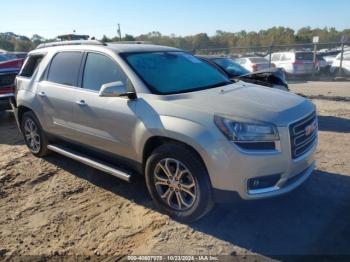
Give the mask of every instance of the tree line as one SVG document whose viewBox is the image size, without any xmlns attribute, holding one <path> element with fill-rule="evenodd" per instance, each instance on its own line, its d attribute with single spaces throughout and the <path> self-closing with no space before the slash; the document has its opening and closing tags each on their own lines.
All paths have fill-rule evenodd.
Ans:
<svg viewBox="0 0 350 262">
<path fill-rule="evenodd" d="M 345 29 L 340 31 L 333 27 L 329 28 L 326 27 L 322 29 L 318 28 L 304 27 L 296 31 L 287 27 L 273 27 L 266 30 L 261 30 L 257 32 L 253 31 L 248 32 L 244 30 L 234 33 L 220 30 L 216 31 L 215 35 L 211 36 L 205 33 L 200 33 L 195 35 L 185 36 L 178 36 L 173 34 L 169 35 L 163 35 L 159 32 L 155 31 L 137 36 L 126 34 L 121 40 L 124 41 L 144 41 L 162 45 L 177 47 L 186 50 L 195 50 L 215 48 L 231 49 L 239 47 L 241 48 L 253 46 L 256 47 L 273 45 L 287 45 L 311 43 L 314 36 L 319 36 L 320 43 L 331 42 L 339 42 L 344 35 L 346 39 L 350 40 L 350 29 Z M 46 39 L 37 34 L 34 35 L 30 38 L 26 36 L 20 35 L 10 32 L 0 33 L 0 49 L 4 49 L 10 51 L 29 51 L 33 49 L 41 43 L 55 41 L 57 39 Z M 107 42 L 114 42 L 121 41 L 119 37 L 111 37 L 103 36 L 102 41 Z"/>
</svg>

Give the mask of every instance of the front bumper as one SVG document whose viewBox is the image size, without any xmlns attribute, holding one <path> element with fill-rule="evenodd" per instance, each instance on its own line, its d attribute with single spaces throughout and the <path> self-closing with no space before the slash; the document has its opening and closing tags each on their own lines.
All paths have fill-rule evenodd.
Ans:
<svg viewBox="0 0 350 262">
<path fill-rule="evenodd" d="M 288 128 L 278 128 L 281 140 L 278 146 L 277 150 L 271 150 L 250 152 L 239 149 L 234 145 L 226 141 L 220 141 L 214 147 L 209 150 L 210 155 L 206 162 L 214 192 L 219 192 L 222 196 L 225 191 L 228 195 L 235 191 L 242 199 L 250 200 L 271 197 L 286 193 L 296 188 L 304 182 L 312 173 L 315 167 L 315 162 L 314 157 L 317 144 L 317 139 L 306 153 L 296 159 L 292 158 L 289 132 Z M 251 179 L 274 175 L 279 175 L 280 177 L 277 183 L 273 186 L 253 190 L 249 190 L 247 182 Z M 219 198 L 218 202 L 221 202 Z"/>
</svg>

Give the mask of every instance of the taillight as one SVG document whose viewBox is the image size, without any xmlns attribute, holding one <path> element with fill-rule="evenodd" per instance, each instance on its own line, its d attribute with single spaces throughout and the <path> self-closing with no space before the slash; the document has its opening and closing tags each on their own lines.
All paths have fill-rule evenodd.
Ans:
<svg viewBox="0 0 350 262">
<path fill-rule="evenodd" d="M 256 64 L 252 64 L 252 67 L 253 71 L 257 71 L 258 69 L 258 65 Z"/>
</svg>

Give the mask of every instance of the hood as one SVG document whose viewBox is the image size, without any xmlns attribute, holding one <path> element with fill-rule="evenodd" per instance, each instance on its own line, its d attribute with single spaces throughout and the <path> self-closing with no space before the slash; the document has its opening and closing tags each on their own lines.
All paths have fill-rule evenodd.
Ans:
<svg viewBox="0 0 350 262">
<path fill-rule="evenodd" d="M 308 100 L 297 95 L 275 89 L 260 86 L 246 83 L 240 82 L 222 87 L 182 94 L 162 96 L 157 96 L 154 100 L 150 101 L 154 110 L 158 112 L 158 114 L 184 118 L 202 122 L 208 119 L 211 121 L 214 114 L 225 116 L 234 119 L 243 119 L 273 123 L 278 126 L 285 126 L 301 118 L 315 110 L 313 104 Z"/>
</svg>

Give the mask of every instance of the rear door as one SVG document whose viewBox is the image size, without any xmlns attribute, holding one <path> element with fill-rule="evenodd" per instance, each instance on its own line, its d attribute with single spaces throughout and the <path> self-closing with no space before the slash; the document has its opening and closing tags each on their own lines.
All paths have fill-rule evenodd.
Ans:
<svg viewBox="0 0 350 262">
<path fill-rule="evenodd" d="M 83 56 L 83 52 L 75 51 L 58 52 L 53 58 L 48 68 L 44 79 L 38 83 L 38 87 L 36 93 L 38 104 L 38 108 L 42 113 L 42 117 L 45 121 L 45 125 L 49 132 L 65 138 L 70 138 L 74 137 L 74 130 L 71 125 L 73 116 L 73 105 L 75 105 L 75 97 L 76 89 L 79 88 L 79 77 Z"/>
<path fill-rule="evenodd" d="M 73 123 L 74 129 L 78 131 L 76 140 L 82 144 L 85 144 L 95 148 L 125 156 L 129 156 L 133 154 L 132 139 L 133 130 L 136 124 L 135 109 L 136 100 L 130 100 L 126 97 L 100 97 L 99 92 L 102 85 L 108 83 L 120 81 L 127 87 L 129 82 L 127 77 L 118 65 L 112 58 L 100 53 L 89 52 L 86 56 L 84 69 L 82 79 L 81 89 L 77 90 L 75 98 L 77 103 L 74 106 L 74 114 Z"/>
</svg>

